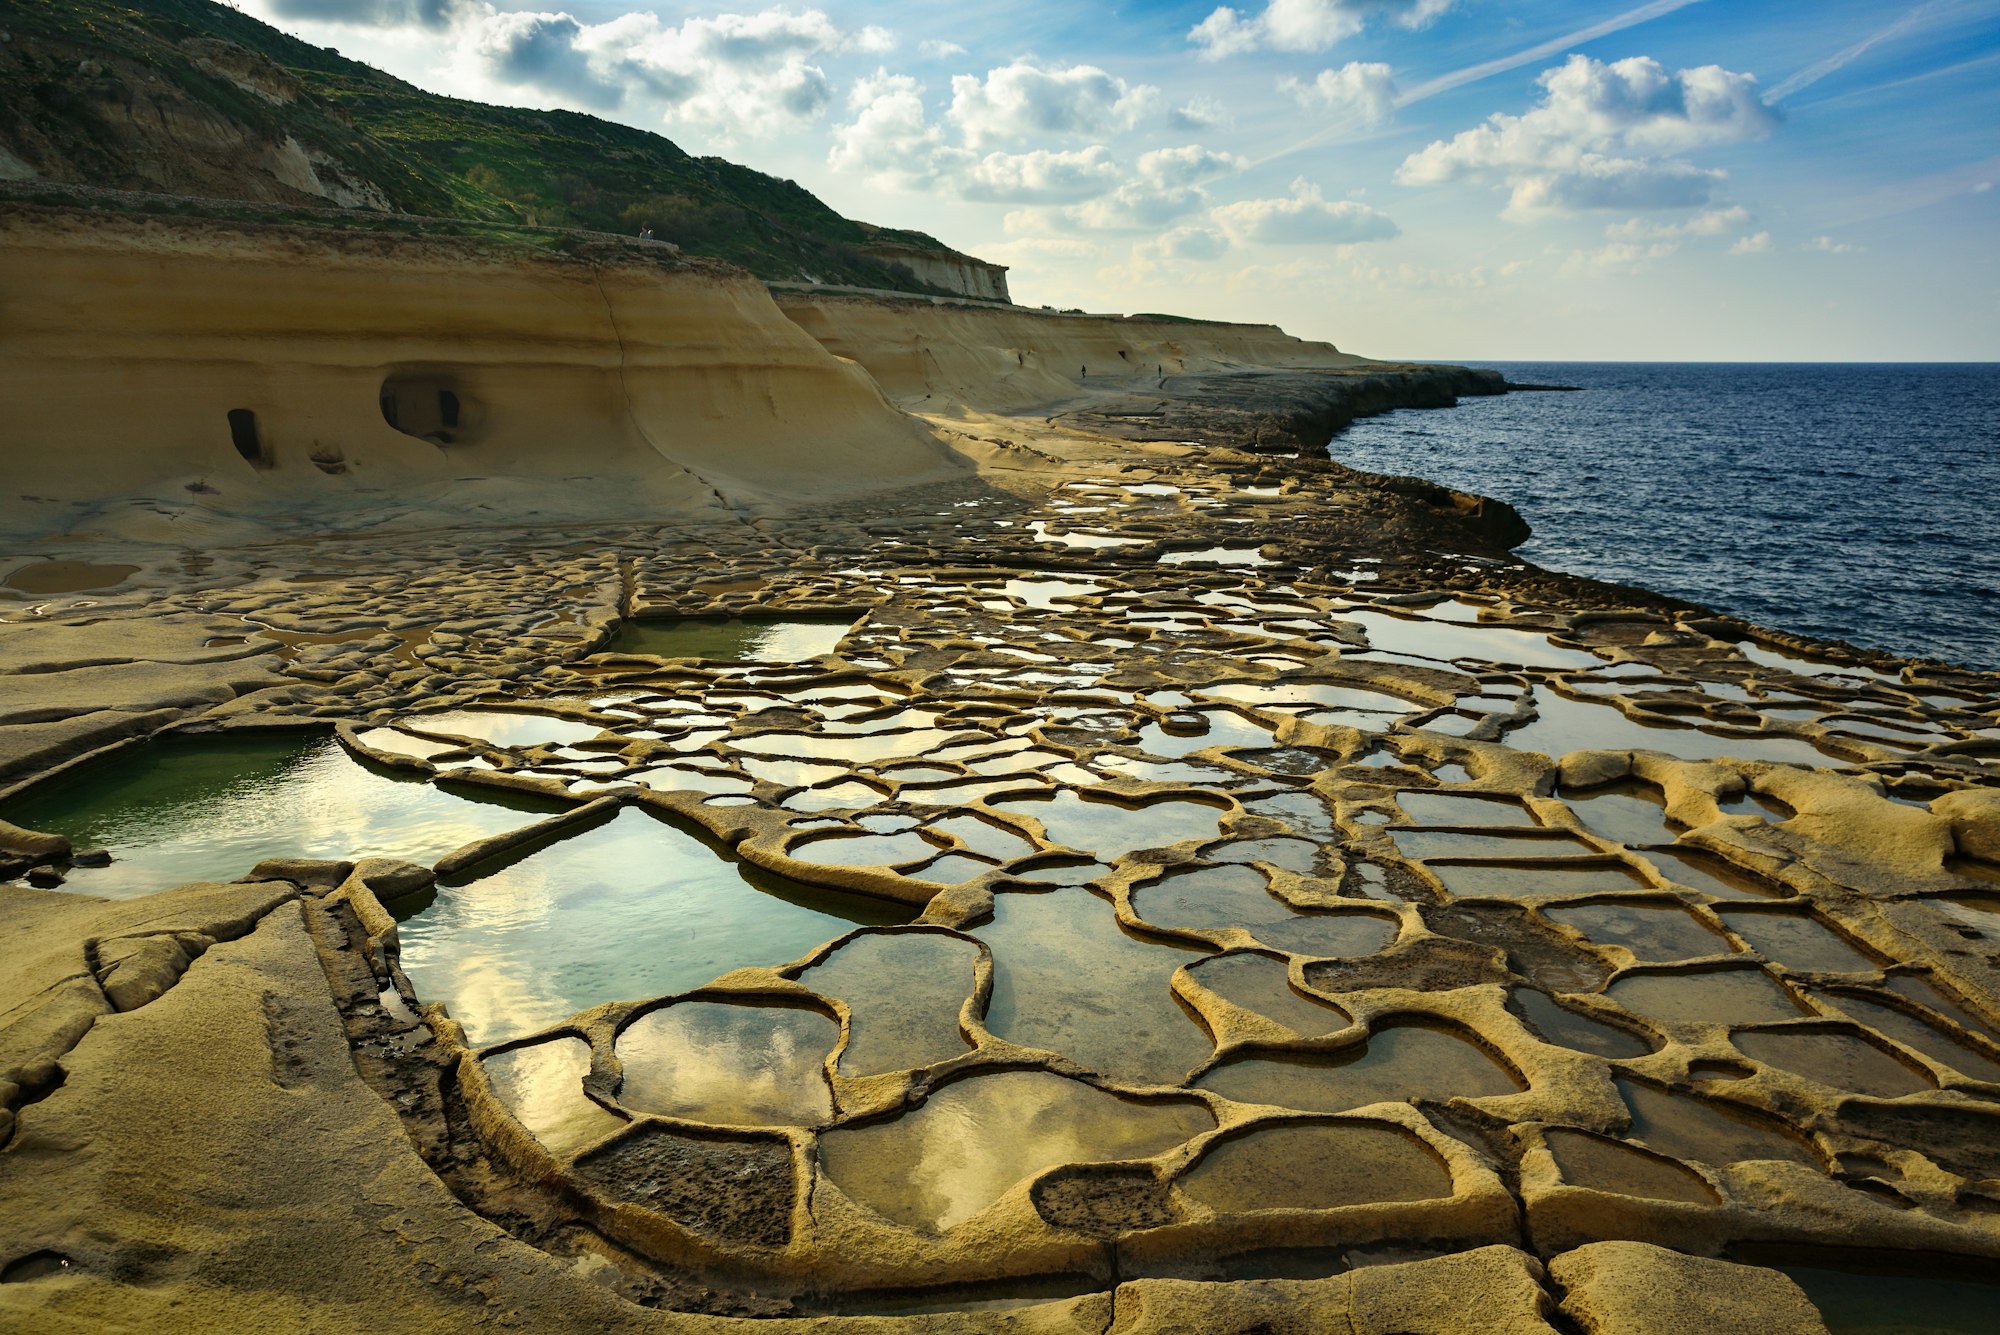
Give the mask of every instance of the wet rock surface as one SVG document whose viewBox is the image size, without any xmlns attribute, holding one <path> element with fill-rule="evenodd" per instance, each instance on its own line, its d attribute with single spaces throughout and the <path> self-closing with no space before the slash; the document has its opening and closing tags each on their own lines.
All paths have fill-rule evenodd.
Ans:
<svg viewBox="0 0 2000 1335">
<path fill-rule="evenodd" d="M 982 479 L 861 505 L 560 532 L 295 539 L 229 551 L 78 552 L 119 579 L 0 604 L 0 654 L 49 688 L 107 662 L 156 667 L 79 680 L 79 716 L 55 711 L 10 771 L 40 781 L 0 797 L 0 913 L 32 947 L 0 975 L 0 1203 L 19 1221 L 0 1256 L 0 1309 L 135 1317 L 196 1292 L 241 1317 L 279 1318 L 375 1287 L 409 1302 L 420 1326 L 519 1309 L 554 1329 L 893 1311 L 934 1299 L 959 1329 L 1305 1329 L 1306 1312 L 1379 1330 L 1589 1329 L 1626 1322 L 1632 1292 L 1704 1312 L 1691 1259 L 1747 1243 L 2000 1259 L 2000 687 L 1971 673 L 1790 642 L 1653 597 L 1536 571 L 1509 558 L 1490 527 L 1414 493 L 1357 483 L 1306 462 L 1085 435 L 1075 426 L 997 417 L 941 423 L 981 465 Z M 195 1174 L 195 1209 L 117 1196 L 123 1178 L 195 1154 L 244 1168 L 248 1199 L 298 1177 L 277 1241 L 188 1249 L 169 1218 L 233 1217 L 222 1166 Z M 299 1244 L 342 1259 L 253 1301 Z M 1445 1256 L 1361 1265 L 1415 1238 Z M 1453 1286 L 1490 1282 L 1492 1307 L 1453 1306 Z M 1595 1248 L 1642 1235 L 1663 1257 Z M 191 666 L 228 689 L 181 691 Z"/>
</svg>

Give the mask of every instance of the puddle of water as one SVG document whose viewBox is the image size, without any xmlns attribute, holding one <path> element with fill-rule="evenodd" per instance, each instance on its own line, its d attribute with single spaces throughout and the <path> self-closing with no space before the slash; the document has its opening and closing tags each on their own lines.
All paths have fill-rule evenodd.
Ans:
<svg viewBox="0 0 2000 1335">
<path fill-rule="evenodd" d="M 1546 1132 L 1546 1141 L 1565 1181 L 1576 1186 L 1635 1197 L 1707 1205 L 1715 1204 L 1719 1197 L 1698 1175 L 1676 1162 L 1595 1134 L 1559 1127 Z"/>
<path fill-rule="evenodd" d="M 481 1064 L 495 1095 L 537 1140 L 559 1157 L 572 1154 L 626 1125 L 625 1121 L 586 1097 L 581 1084 L 591 1068 L 590 1046 L 578 1037 L 562 1037 L 484 1058 Z"/>
<path fill-rule="evenodd" d="M 658 791 L 688 791 L 710 794 L 746 794 L 752 791 L 752 784 L 747 780 L 732 774 L 672 765 L 662 765 L 635 772 L 625 778 L 627 782 L 639 784 Z"/>
<path fill-rule="evenodd" d="M 1032 609 L 1053 610 L 1059 600 L 1067 601 L 1092 597 L 1106 592 L 1106 586 L 1092 582 L 1044 578 L 1039 579 L 1018 578 L 1005 581 L 1003 592 Z"/>
<path fill-rule="evenodd" d="M 929 822 L 926 828 L 934 832 L 955 836 L 970 852 L 981 857 L 1002 861 L 1031 854 L 1037 847 L 1025 836 L 973 815 L 957 815 Z"/>
<path fill-rule="evenodd" d="M 1811 915 L 1770 911 L 1719 909 L 1720 914 L 1729 928 L 1767 959 L 1794 972 L 1876 973 L 1880 966 L 1836 931 Z"/>
<path fill-rule="evenodd" d="M 1605 661 L 1588 652 L 1555 646 L 1545 633 L 1432 619 L 1414 620 L 1374 611 L 1357 609 L 1340 612 L 1340 619 L 1360 625 L 1374 649 L 1449 661 L 1468 659 L 1516 666 L 1550 668 L 1600 668 Z"/>
<path fill-rule="evenodd" d="M 973 988 L 978 948 L 968 941 L 934 932 L 897 932 L 859 936 L 798 976 L 801 983 L 821 995 L 843 1001 L 850 1010 L 849 1041 L 837 1064 L 843 1076 L 859 1077 L 928 1066 L 963 1055 L 971 1046 L 959 1028 L 960 1009 Z"/>
<path fill-rule="evenodd" d="M 1133 890 L 1133 906 L 1143 919 L 1158 926 L 1198 929 L 1246 928 L 1264 945 L 1289 952 L 1324 957 L 1362 956 L 1377 953 L 1393 941 L 1400 925 L 1394 920 L 1370 913 L 1297 913 L 1268 892 L 1265 875 L 1248 867 L 1231 865 L 1180 870 Z"/>
<path fill-rule="evenodd" d="M 801 862 L 828 866 L 851 867 L 895 866 L 919 862 L 934 856 L 942 850 L 913 831 L 899 834 L 861 835 L 842 833 L 819 835 L 792 844 L 786 849 L 787 855 Z"/>
<path fill-rule="evenodd" d="M 2000 1282 L 1934 1275 L 1859 1273 L 1781 1264 L 1777 1268 L 1797 1283 L 1816 1308 L 1831 1335 L 1992 1335 L 1996 1310 L 2000 1312 Z"/>
<path fill-rule="evenodd" d="M 1214 1127 L 1207 1110 L 1189 1101 L 1144 1103 L 1123 1099 L 1074 1080 L 1041 1071 L 1011 1071 L 959 1079 L 934 1092 L 922 1106 L 887 1121 L 833 1130 L 820 1138 L 822 1171 L 849 1196 L 888 1219 L 911 1229 L 940 1233 L 974 1217 L 1024 1179 L 1061 1164 L 1104 1162 L 1154 1156 Z"/>
<path fill-rule="evenodd" d="M 733 755 L 732 759 L 738 768 L 751 777 L 784 787 L 813 785 L 850 774 L 845 766 L 821 762 L 773 759 L 746 755 Z"/>
<path fill-rule="evenodd" d="M 1261 944 L 1289 953 L 1317 958 L 1360 958 L 1378 953 L 1393 943 L 1400 929 L 1397 920 L 1369 913 L 1299 913 L 1287 919 L 1253 928 L 1254 936 Z"/>
<path fill-rule="evenodd" d="M 1455 863 L 1434 862 L 1425 864 L 1453 897 L 1494 897 L 1529 901 L 1650 888 L 1639 874 L 1622 864 L 1589 862 L 1541 865 L 1473 862 Z"/>
<path fill-rule="evenodd" d="M 995 980 L 984 1023 L 992 1034 L 1022 1045 L 1061 1052 L 1091 1071 L 1123 1080 L 1163 1084 L 1178 1083 L 1210 1054 L 1213 1044 L 1199 1021 L 1171 992 L 1173 971 L 1203 952 L 1145 942 L 1122 930 L 1109 903 L 1084 888 L 1069 887 L 1043 892 L 1009 891 L 996 894 L 992 921 L 970 930 L 993 951 Z"/>
<path fill-rule="evenodd" d="M 1743 1030 L 1731 1035 L 1734 1046 L 1753 1060 L 1831 1087 L 1875 1097 L 1891 1098 L 1936 1088 L 1935 1083 L 1915 1069 L 1853 1034 L 1801 1027 L 1776 1030 Z"/>
<path fill-rule="evenodd" d="M 1569 699 L 1543 687 L 1533 691 L 1538 718 L 1505 734 L 1503 742 L 1516 749 L 1541 753 L 1557 760 L 1573 751 L 1592 749 L 1646 749 L 1693 761 L 1730 757 L 1745 760 L 1762 760 L 1813 767 L 1847 763 L 1829 757 L 1805 740 L 1780 736 L 1726 737 L 1687 727 L 1636 723 L 1611 704 Z"/>
<path fill-rule="evenodd" d="M 1605 996 L 1637 1014 L 1669 1024 L 1738 1024 L 1795 1020 L 1808 1012 L 1780 985 L 1760 969 L 1712 969 L 1681 973 L 1635 974 L 1619 979 L 1606 990 Z"/>
<path fill-rule="evenodd" d="M 908 873 L 911 878 L 938 885 L 957 885 L 995 870 L 996 864 L 962 854 L 950 853 Z"/>
<path fill-rule="evenodd" d="M 752 756 L 846 761 L 851 764 L 878 763 L 885 760 L 926 755 L 937 748 L 977 735 L 938 729 L 917 730 L 834 736 L 826 733 L 762 733 L 732 742 L 731 751 Z"/>
<path fill-rule="evenodd" d="M 116 859 L 105 868 L 75 867 L 68 872 L 64 889 L 111 898 L 129 898 L 196 881 L 233 881 L 264 859 L 289 856 L 338 860 L 380 855 L 428 863 L 476 839 L 517 828 L 567 808 L 565 803 L 511 794 L 460 796 L 418 779 L 399 777 L 353 758 L 331 737 L 303 739 L 294 734 L 283 736 L 164 739 L 107 758 L 40 785 L 9 803 L 0 815 L 26 828 L 63 834 L 78 848 L 106 847 Z"/>
<path fill-rule="evenodd" d="M 1421 791 L 1406 791 L 1396 794 L 1396 803 L 1412 823 L 1422 825 L 1488 827 L 1510 826 L 1535 827 L 1535 817 L 1523 804 L 1513 798 Z"/>
<path fill-rule="evenodd" d="M 1856 1021 L 1974 1080 L 2000 1084 L 2000 1062 L 1926 1021 L 1893 1005 L 1842 992 L 1830 995 L 1818 993 Z"/>
<path fill-rule="evenodd" d="M 1212 862 L 1238 864 L 1263 863 L 1305 876 L 1316 875 L 1320 869 L 1320 846 L 1310 841 L 1284 837 L 1265 839 L 1235 840 L 1215 845 L 1205 850 L 1204 856 Z"/>
<path fill-rule="evenodd" d="M 1735 952 L 1729 941 L 1674 902 L 1660 903 L 1622 901 L 1546 909 L 1548 918 L 1574 928 L 1595 944 L 1624 946 L 1639 963 L 1665 963 Z"/>
<path fill-rule="evenodd" d="M 704 618 L 623 621 L 607 651 L 666 658 L 695 658 L 735 662 L 801 662 L 833 653 L 857 621 L 850 616 L 827 618 L 804 618 L 782 621 Z"/>
<path fill-rule="evenodd" d="M 1244 800 L 1243 807 L 1250 813 L 1280 820 L 1296 833 L 1323 844 L 1336 842 L 1337 832 L 1331 809 L 1321 798 L 1307 793 L 1290 792 Z"/>
<path fill-rule="evenodd" d="M 408 716 L 401 720 L 404 725 L 424 732 L 479 739 L 496 746 L 511 748 L 563 745 L 596 738 L 603 730 L 598 724 L 575 721 L 550 715 L 510 710 L 464 710 Z"/>
<path fill-rule="evenodd" d="M 1776 668 L 1810 677 L 1851 678 L 1863 681 L 1873 681 L 1896 687 L 1902 687 L 1901 675 L 1883 673 L 1857 665 L 1841 665 L 1801 657 L 1745 640 L 1737 643 L 1736 648 L 1743 657 L 1761 666 Z"/>
<path fill-rule="evenodd" d="M 1142 919 L 1157 926 L 1200 929 L 1251 928 L 1293 917 L 1292 910 L 1269 893 L 1265 875 L 1247 866 L 1197 866 L 1172 872 L 1132 890 L 1132 908 Z"/>
<path fill-rule="evenodd" d="M 1301 778 L 1306 778 L 1336 767 L 1342 763 L 1341 753 L 1311 748 L 1272 748 L 1238 753 L 1236 758 L 1274 772 Z"/>
<path fill-rule="evenodd" d="M 856 810 L 868 808 L 886 799 L 887 794 L 867 784 L 856 781 L 849 781 L 822 788 L 801 790 L 786 798 L 783 804 L 788 809 L 809 812 L 843 809 Z"/>
<path fill-rule="evenodd" d="M 1644 1056 L 1655 1050 L 1656 1044 L 1625 1027 L 1591 1017 L 1558 1003 L 1548 995 L 1535 989 L 1515 987 L 1508 990 L 1507 1003 L 1510 1009 L 1525 1022 L 1530 1030 L 1548 1043 L 1615 1060 Z"/>
<path fill-rule="evenodd" d="M 1160 847 L 1189 840 L 1211 840 L 1219 833 L 1222 810 L 1215 805 L 1182 799 L 1165 799 L 1136 807 L 1061 790 L 1049 798 L 1019 798 L 991 804 L 994 810 L 1040 821 L 1050 842 L 1109 860 L 1136 849 Z"/>
<path fill-rule="evenodd" d="M 1563 792 L 1558 794 L 1587 828 L 1599 835 L 1630 847 L 1641 847 L 1674 842 L 1678 834 L 1666 819 L 1663 801 L 1652 786 L 1633 783 L 1616 785 L 1584 792 Z"/>
<path fill-rule="evenodd" d="M 427 759 L 459 748 L 453 744 L 428 740 L 410 735 L 394 728 L 376 727 L 359 731 L 355 736 L 361 744 L 380 752 L 419 759 Z"/>
<path fill-rule="evenodd" d="M 1177 718 L 1199 717 L 1205 725 L 1204 730 L 1191 735 L 1178 728 L 1171 730 L 1157 722 L 1144 724 L 1139 730 L 1138 744 L 1141 750 L 1155 757 L 1176 759 L 1196 751 L 1212 747 L 1234 748 L 1239 747 L 1268 748 L 1273 736 L 1270 730 L 1231 710 L 1223 709 L 1194 710 Z"/>
<path fill-rule="evenodd" d="M 1169 552 L 1160 558 L 1160 565 L 1213 564 L 1236 566 L 1262 566 L 1272 564 L 1271 560 L 1262 556 L 1259 548 L 1240 548 L 1213 547 L 1194 551 Z"/>
<path fill-rule="evenodd" d="M 2000 899 L 1989 895 L 1928 896 L 1924 901 L 1946 918 L 1961 936 L 1988 942 L 2000 942 Z"/>
<path fill-rule="evenodd" d="M 1285 1053 L 1267 1050 L 1262 1055 L 1233 1060 L 1209 1071 L 1196 1082 L 1200 1087 L 1238 1102 L 1273 1105 L 1302 1111 L 1340 1112 L 1378 1102 L 1461 1097 L 1473 1098 L 1518 1092 L 1527 1086 L 1485 1048 L 1449 1029 L 1411 1022 L 1387 1024 L 1377 1029 L 1364 1044 L 1332 1054 Z"/>
<path fill-rule="evenodd" d="M 686 992 L 734 968 L 783 963 L 854 927 L 908 921 L 916 908 L 802 885 L 735 861 L 694 835 L 636 808 L 627 808 L 600 826 L 553 841 L 504 866 L 478 867 L 440 887 L 434 900 L 400 925 L 402 966 L 425 1000 L 444 1002 L 477 1045 L 537 1031 L 603 1001 Z"/>
<path fill-rule="evenodd" d="M 1438 1155 L 1407 1129 L 1382 1124 L 1338 1123 L 1268 1126 L 1213 1145 L 1175 1184 L 1185 1196 L 1224 1215 L 1271 1209 L 1324 1209 L 1361 1204 L 1449 1198 L 1453 1189 L 1450 1173 Z"/>
<path fill-rule="evenodd" d="M 0 584 L 31 596 L 57 595 L 101 589 L 117 585 L 140 570 L 141 566 L 121 564 L 101 564 L 75 560 L 45 560 L 30 563 L 10 572 Z"/>
<path fill-rule="evenodd" d="M 1118 537 L 1110 535 L 1073 530 L 1060 533 L 1048 532 L 1048 521 L 1029 521 L 1026 526 L 1033 534 L 1037 541 L 1073 548 L 1088 549 L 1101 549 L 1125 546 L 1142 546 L 1148 543 L 1147 539 Z"/>
<path fill-rule="evenodd" d="M 1304 1037 L 1315 1037 L 1344 1028 L 1351 1022 L 1346 1013 L 1329 1003 L 1315 1001 L 1290 986 L 1287 967 L 1283 962 L 1253 953 L 1237 953 L 1209 958 L 1188 966 L 1194 979 L 1230 1003 L 1273 1020 Z"/>
<path fill-rule="evenodd" d="M 1323 705 L 1375 713 L 1410 713 L 1426 707 L 1389 692 L 1360 687 L 1308 682 L 1235 682 L 1203 687 L 1200 693 L 1209 697 L 1237 702 L 1252 706 L 1287 705 Z"/>
<path fill-rule="evenodd" d="M 1623 1076 L 1613 1076 L 1617 1088 L 1632 1116 L 1631 1138 L 1671 1158 L 1721 1166 L 1743 1161 L 1784 1160 L 1822 1168 L 1821 1160 L 1807 1145 L 1773 1119 L 1665 1091 Z"/>
<path fill-rule="evenodd" d="M 2000 1030 L 1991 1022 L 1972 1015 L 1954 998 L 1949 996 L 1925 978 L 1910 974 L 1890 974 L 1882 981 L 1888 990 L 1907 1000 L 1951 1019 L 1971 1032 L 1980 1034 L 1990 1039 L 2000 1036 Z"/>
<path fill-rule="evenodd" d="M 1036 785 L 1039 781 L 1032 774 L 1016 778 L 977 779 L 930 785 L 901 787 L 897 795 L 899 800 L 912 805 L 929 806 L 956 806 L 1008 791 L 1018 792 Z"/>
<path fill-rule="evenodd" d="M 1400 853 L 1407 858 L 1490 859 L 1543 859 L 1592 854 L 1597 850 L 1563 831 L 1543 830 L 1511 832 L 1442 831 L 1395 829 L 1391 836 Z"/>
<path fill-rule="evenodd" d="M 644 1014 L 619 1033 L 616 1049 L 625 1071 L 618 1102 L 635 1111 L 718 1125 L 817 1125 L 832 1119 L 832 1097 L 823 1064 L 839 1038 L 839 1024 L 817 1010 L 788 1005 L 687 1001 Z"/>
<path fill-rule="evenodd" d="M 1648 849 L 1644 855 L 1666 878 L 1675 883 L 1717 898 L 1767 900 L 1789 894 L 1784 888 L 1717 858 L 1695 853 Z"/>
</svg>

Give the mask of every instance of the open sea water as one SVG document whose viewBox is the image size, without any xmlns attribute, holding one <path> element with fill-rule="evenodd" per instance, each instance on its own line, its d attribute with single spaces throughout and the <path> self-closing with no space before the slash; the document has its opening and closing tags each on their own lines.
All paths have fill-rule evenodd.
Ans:
<svg viewBox="0 0 2000 1335">
<path fill-rule="evenodd" d="M 1481 362 L 1519 383 L 1578 385 L 1580 393 L 1515 393 L 1440 411 L 1405 410 L 1357 422 L 1330 445 L 1334 459 L 1367 471 L 1418 476 L 1514 504 L 1534 530 L 1519 554 L 1544 567 L 1652 589 L 1795 633 L 2000 670 L 2000 364 L 1760 364 Z"/>
</svg>

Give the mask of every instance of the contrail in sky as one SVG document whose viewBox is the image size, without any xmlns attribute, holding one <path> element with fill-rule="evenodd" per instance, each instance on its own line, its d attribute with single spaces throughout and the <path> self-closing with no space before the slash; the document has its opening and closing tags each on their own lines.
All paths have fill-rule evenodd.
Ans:
<svg viewBox="0 0 2000 1335">
<path fill-rule="evenodd" d="M 1543 58 L 1574 46 L 1674 12 L 1701 0 L 1653 0 L 1646 4 L 1595 24 L 1549 40 L 1511 55 L 1461 69 L 1435 78 L 1401 93 L 1395 101 L 1399 108 Z"/>
<path fill-rule="evenodd" d="M 1541 59 L 1587 41 L 1667 15 L 1702 0 L 1653 0 L 1646 4 L 1515 53 L 1438 76 L 1397 95 L 1395 105 L 1399 108 Z M 1311 146 L 1353 126 L 1333 125 L 1250 164 L 1258 167 Z"/>
<path fill-rule="evenodd" d="M 1907 12 L 1895 22 L 1845 49 L 1798 72 L 1771 88 L 1762 100 L 1770 105 L 1838 71 L 1876 45 L 1899 35 L 1917 25 L 1932 12 L 1952 6 L 1954 0 L 1931 0 Z"/>
</svg>

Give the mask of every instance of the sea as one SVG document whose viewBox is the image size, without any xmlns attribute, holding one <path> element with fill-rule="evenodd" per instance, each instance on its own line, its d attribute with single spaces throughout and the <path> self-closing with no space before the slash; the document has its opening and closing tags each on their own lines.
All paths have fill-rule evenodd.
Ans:
<svg viewBox="0 0 2000 1335">
<path fill-rule="evenodd" d="M 1749 364 L 1496 361 L 1463 363 L 1501 370 L 1510 382 L 1574 386 L 1580 391 L 1463 399 L 1453 410 L 1402 410 L 1357 422 L 1328 447 L 1333 458 L 1366 471 L 1417 476 L 1512 503 L 1534 530 L 1519 554 L 1543 567 L 1664 592 L 1774 628 L 1976 668 L 2000 670 L 2000 364 Z"/>
</svg>

